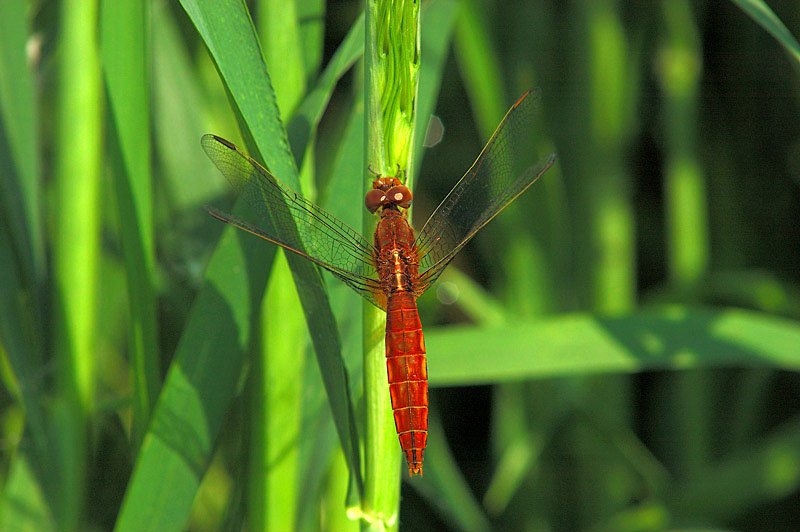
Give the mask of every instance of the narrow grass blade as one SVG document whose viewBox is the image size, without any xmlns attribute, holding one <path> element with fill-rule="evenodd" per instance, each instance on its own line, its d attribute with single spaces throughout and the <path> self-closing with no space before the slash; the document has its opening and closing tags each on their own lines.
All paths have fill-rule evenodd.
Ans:
<svg viewBox="0 0 800 532">
<path fill-rule="evenodd" d="M 495 328 L 456 327 L 428 329 L 426 343 L 431 354 L 429 366 L 430 383 L 435 386 L 495 383 L 553 376 L 586 375 L 605 373 L 630 373 L 656 369 L 680 369 L 728 366 L 753 367 L 772 367 L 800 371 L 800 325 L 796 322 L 758 313 L 735 310 L 716 311 L 676 307 L 659 311 L 645 311 L 618 318 L 598 318 L 585 315 L 571 315 Z"/>
<path fill-rule="evenodd" d="M 294 153 L 300 156 L 305 153 L 308 144 L 314 134 L 335 86 L 338 81 L 351 67 L 363 53 L 364 39 L 364 18 L 363 13 L 355 22 L 312 88 L 308 92 L 287 126 L 288 137 Z"/>
<path fill-rule="evenodd" d="M 424 477 L 418 481 L 416 479 L 410 484 L 416 489 L 443 515 L 444 519 L 456 529 L 466 532 L 488 532 L 491 527 L 485 512 L 471 491 L 456 464 L 444 435 L 444 429 L 438 417 L 433 410 L 429 415 L 430 425 L 428 440 L 429 447 L 426 453 L 427 465 Z"/>
<path fill-rule="evenodd" d="M 200 211 L 203 205 L 227 190 L 216 169 L 211 163 L 202 156 L 198 157 L 198 139 L 208 131 L 208 123 L 202 113 L 198 113 L 197 109 L 207 109 L 210 105 L 201 90 L 201 80 L 194 68 L 185 43 L 182 39 L 172 12 L 166 2 L 152 2 L 150 11 L 152 23 L 150 27 L 151 37 L 153 132 L 155 151 L 161 172 L 161 178 L 158 182 L 170 206 L 178 213 L 187 213 L 195 210 Z"/>
<path fill-rule="evenodd" d="M 11 460 L 10 469 L 0 499 L 0 530 L 11 532 L 51 532 L 55 531 L 55 525 L 44 498 L 42 490 L 32 469 L 27 462 L 25 455 L 19 453 Z"/>
<path fill-rule="evenodd" d="M 499 56 L 491 40 L 485 18 L 481 12 L 482 5 L 475 0 L 468 0 L 461 3 L 461 11 L 455 38 L 455 54 L 477 123 L 482 138 L 489 138 L 506 111 L 503 97 L 505 84 L 498 60 Z"/>
<path fill-rule="evenodd" d="M 137 448 L 143 437 L 160 387 L 160 362 L 156 327 L 156 306 L 154 288 L 155 251 L 153 221 L 152 184 L 150 169 L 150 134 L 149 67 L 145 54 L 149 33 L 147 29 L 148 11 L 145 3 L 138 0 L 115 1 L 104 0 L 102 4 L 101 33 L 101 53 L 106 83 L 122 165 L 115 174 L 114 186 L 119 212 L 119 227 L 125 259 L 131 323 L 129 333 L 130 355 L 133 371 L 133 424 L 132 431 L 133 449 Z"/>
<path fill-rule="evenodd" d="M 291 116 L 305 93 L 306 79 L 302 46 L 300 39 L 299 22 L 296 12 L 296 2 L 292 0 L 259 0 L 256 23 L 266 63 L 268 67 L 281 116 L 285 119 Z"/>
<path fill-rule="evenodd" d="M 41 213 L 40 162 L 37 128 L 38 114 L 33 78 L 26 62 L 26 44 L 30 27 L 28 20 L 29 4 L 21 0 L 0 1 L 0 34 L 2 38 L 0 49 L 0 166 L 3 170 L 0 179 L 0 200 L 7 217 L 16 251 L 24 268 L 25 284 L 36 293 L 39 289 L 45 273 L 43 233 Z"/>
<path fill-rule="evenodd" d="M 275 248 L 228 229 L 208 266 L 206 284 L 196 300 L 139 457 L 117 525 L 116 530 L 177 530 L 183 526 L 226 410 L 236 389 L 237 379 L 243 367 L 245 350 L 252 340 L 251 317 L 256 315 L 264 288 L 265 265 L 271 264 Z M 299 190 L 296 170 L 278 114 L 273 93 L 250 18 L 243 4 L 235 1 L 211 2 L 184 0 L 183 5 L 209 49 L 244 126 L 243 131 L 272 172 L 293 189 Z M 359 471 L 355 431 L 335 324 L 316 267 L 291 256 L 289 261 L 301 299 L 339 434 L 352 471 Z M 246 216 L 246 205 L 236 209 Z M 145 522 L 140 519 L 144 511 L 148 517 Z"/>
<path fill-rule="evenodd" d="M 294 190 L 301 191 L 294 162 L 289 149 L 286 133 L 280 121 L 275 98 L 249 16 L 243 5 L 237 1 L 211 2 L 183 0 L 182 4 L 196 25 L 210 52 L 252 140 L 269 168 L 280 180 Z M 346 371 L 343 363 L 336 325 L 317 268 L 300 257 L 291 254 L 287 258 L 296 283 L 322 373 L 332 410 L 351 470 L 360 471 L 355 429 L 349 397 Z"/>
<path fill-rule="evenodd" d="M 279 251 L 273 266 L 262 306 L 261 349 L 256 352 L 249 375 L 250 392 L 249 469 L 247 473 L 248 496 L 247 501 L 248 526 L 255 532 L 273 530 L 293 530 L 296 526 L 300 471 L 298 464 L 303 414 L 303 379 L 305 367 L 305 352 L 308 344 L 302 306 L 284 253 Z M 259 5 L 258 18 L 266 65 L 273 81 L 278 110 L 283 117 L 291 116 L 305 91 L 306 80 L 302 62 L 302 51 L 294 2 L 277 2 L 273 0 L 263 0 Z M 312 168 L 313 153 L 303 164 L 303 168 Z"/>
<path fill-rule="evenodd" d="M 309 81 L 314 78 L 320 67 L 322 60 L 324 48 L 325 13 L 326 5 L 325 0 L 295 0 L 299 29 L 299 39 L 303 49 L 303 64 L 305 68 L 306 77 Z"/>
<path fill-rule="evenodd" d="M 416 141 L 414 147 L 415 153 L 414 160 L 416 164 L 415 175 L 418 175 L 425 147 L 424 142 L 428 126 L 437 102 L 444 68 L 452 43 L 453 34 L 461 5 L 456 0 L 441 0 L 428 4 L 421 12 L 420 77 L 415 136 Z"/>
<path fill-rule="evenodd" d="M 796 63 L 800 64 L 800 44 L 781 21 L 769 7 L 766 3 L 761 0 L 730 0 L 738 6 L 754 20 L 765 30 L 773 36 L 787 51 Z"/>
<path fill-rule="evenodd" d="M 205 285 L 196 298 L 154 412 L 151 424 L 141 447 L 115 528 L 116 532 L 169 532 L 183 529 L 199 485 L 212 454 L 215 441 L 243 371 L 245 354 L 252 339 L 253 321 L 258 314 L 268 271 L 263 265 L 272 263 L 275 249 L 259 245 L 256 238 L 241 232 L 225 231 L 208 265 Z"/>
<path fill-rule="evenodd" d="M 249 372 L 250 401 L 248 414 L 250 420 L 247 483 L 248 494 L 247 507 L 249 528 L 255 532 L 263 530 L 294 530 L 297 515 L 298 493 L 304 488 L 299 479 L 299 450 L 303 436 L 301 432 L 304 402 L 303 377 L 308 343 L 302 308 L 284 255 L 279 253 L 273 266 L 262 307 L 262 348 L 254 356 Z"/>
</svg>

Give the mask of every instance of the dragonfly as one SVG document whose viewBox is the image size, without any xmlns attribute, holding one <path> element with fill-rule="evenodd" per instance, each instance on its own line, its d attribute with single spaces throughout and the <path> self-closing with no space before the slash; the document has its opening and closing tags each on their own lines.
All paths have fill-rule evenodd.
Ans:
<svg viewBox="0 0 800 532">
<path fill-rule="evenodd" d="M 332 273 L 366 299 L 386 312 L 385 350 L 391 405 L 401 448 L 405 456 L 410 476 L 422 474 L 428 427 L 428 397 L 426 351 L 416 299 L 430 287 L 456 255 L 478 231 L 530 186 L 554 164 L 556 156 L 552 153 L 531 164 L 532 152 L 525 146 L 540 100 L 538 89 L 524 93 L 505 115 L 476 160 L 434 211 L 417 235 L 409 222 L 408 211 L 413 199 L 410 189 L 403 184 L 400 176 L 388 177 L 377 175 L 365 197 L 365 207 L 379 218 L 373 238 L 368 239 L 319 206 L 291 190 L 234 144 L 216 135 L 204 135 L 201 141 L 204 151 L 233 187 L 255 210 L 261 218 L 256 224 L 210 206 L 205 209 L 216 218 L 303 257 Z"/>
</svg>

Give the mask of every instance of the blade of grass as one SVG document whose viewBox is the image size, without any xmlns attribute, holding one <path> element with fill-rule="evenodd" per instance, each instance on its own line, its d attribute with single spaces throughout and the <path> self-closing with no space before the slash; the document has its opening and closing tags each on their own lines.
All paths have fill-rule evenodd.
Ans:
<svg viewBox="0 0 800 532">
<path fill-rule="evenodd" d="M 321 65 L 324 48 L 325 4 L 324 0 L 295 0 L 297 14 L 299 34 L 299 41 L 302 45 L 303 57 L 302 63 L 305 68 L 306 79 L 309 81 L 315 77 Z"/>
<path fill-rule="evenodd" d="M 672 282 L 685 288 L 697 283 L 706 271 L 709 254 L 708 244 L 705 182 L 696 151 L 697 139 L 697 96 L 702 66 L 702 53 L 700 40 L 690 4 L 685 1 L 667 1 L 662 2 L 665 33 L 659 54 L 657 73 L 665 96 L 663 114 L 665 125 L 665 193 L 667 205 L 667 228 L 669 252 L 669 272 Z"/>
<path fill-rule="evenodd" d="M 255 532 L 265 530 L 294 530 L 297 515 L 298 491 L 305 488 L 299 481 L 298 450 L 302 436 L 301 427 L 303 400 L 302 388 L 307 340 L 301 305 L 285 257 L 279 254 L 272 269 L 262 307 L 262 348 L 253 358 L 253 364 L 249 371 L 250 402 L 249 465 L 247 476 L 248 496 L 247 508 L 249 529 Z"/>
<path fill-rule="evenodd" d="M 415 174 L 419 172 L 425 148 L 424 141 L 429 123 L 435 109 L 438 98 L 444 68 L 452 42 L 453 34 L 458 16 L 461 10 L 459 2 L 452 0 L 440 0 L 429 4 L 421 10 L 421 39 L 420 78 L 417 112 L 418 118 L 414 135 L 416 140 L 414 148 L 415 152 L 414 159 L 416 163 Z"/>
<path fill-rule="evenodd" d="M 123 166 L 115 174 L 114 186 L 119 212 L 120 233 L 126 266 L 130 320 L 129 341 L 133 383 L 133 409 L 132 444 L 137 449 L 144 435 L 160 386 L 160 362 L 156 326 L 156 306 L 154 288 L 155 249 L 153 227 L 152 184 L 150 171 L 149 68 L 145 54 L 149 33 L 147 29 L 148 11 L 145 4 L 139 0 L 118 1 L 103 0 L 101 14 L 101 52 L 108 94 Z"/>
<path fill-rule="evenodd" d="M 253 321 L 258 313 L 268 271 L 263 265 L 272 263 L 275 249 L 258 244 L 258 239 L 241 232 L 225 231 L 208 265 L 205 283 L 194 303 L 154 412 L 152 421 L 140 450 L 115 528 L 116 532 L 169 532 L 183 529 L 204 472 L 211 458 L 215 441 L 243 371 L 245 354 L 252 339 Z"/>
<path fill-rule="evenodd" d="M 800 64 L 800 45 L 786 27 L 769 7 L 761 0 L 730 0 L 735 4 L 778 41 L 786 50 L 796 63 Z"/>
<path fill-rule="evenodd" d="M 41 215 L 40 162 L 37 129 L 38 113 L 32 76 L 26 61 L 26 42 L 30 29 L 28 18 L 29 4 L 21 0 L 13 0 L 0 3 L 0 32 L 3 42 L 0 48 L 0 127 L 0 167 L 5 168 L 0 183 L 4 211 L 11 229 L 12 239 L 21 264 L 26 283 L 33 292 L 36 300 L 45 274 L 45 262 L 42 221 Z"/>
<path fill-rule="evenodd" d="M 278 107 L 283 117 L 291 117 L 305 92 L 306 80 L 302 46 L 300 39 L 299 22 L 296 12 L 296 0 L 259 0 L 256 25 L 277 100 Z"/>
<path fill-rule="evenodd" d="M 294 153 L 301 155 L 305 153 L 307 145 L 314 134 L 335 86 L 338 81 L 350 68 L 363 53 L 364 35 L 364 18 L 363 13 L 356 21 L 334 54 L 317 81 L 307 94 L 287 126 L 288 136 Z"/>
<path fill-rule="evenodd" d="M 418 482 L 416 479 L 410 484 L 438 510 L 449 524 L 465 532 L 477 532 L 488 531 L 492 529 L 487 517 L 479 502 L 475 498 L 458 468 L 445 438 L 443 426 L 434 410 L 429 415 L 429 431 L 426 468 L 424 477 Z"/>
<path fill-rule="evenodd" d="M 225 233 L 208 266 L 206 284 L 196 299 L 142 448 L 116 527 L 118 531 L 167 531 L 180 529 L 185 522 L 201 476 L 207 463 L 224 414 L 236 389 L 237 378 L 242 369 L 244 352 L 252 340 L 250 319 L 257 314 L 265 281 L 265 265 L 271 265 L 275 249 L 244 234 L 236 235 L 230 230 Z M 294 189 L 298 190 L 296 169 L 290 155 L 251 21 L 243 5 L 237 2 L 198 2 L 186 0 L 183 4 L 210 50 L 248 134 L 273 172 Z M 340 354 L 335 326 L 316 269 L 308 264 L 294 262 L 290 261 L 306 315 L 315 317 L 307 320 L 339 434 L 348 457 L 351 471 L 359 472 L 356 439 L 348 396 L 346 377 Z M 235 210 L 245 216 L 250 213 L 244 204 Z"/>
<path fill-rule="evenodd" d="M 662 1 L 663 33 L 660 45 L 657 72 L 664 96 L 663 118 L 665 126 L 664 134 L 666 219 L 669 278 L 681 292 L 687 293 L 699 283 L 705 275 L 709 260 L 708 225 L 704 176 L 696 153 L 697 139 L 697 95 L 702 66 L 702 52 L 692 9 L 688 1 Z M 655 410 L 662 421 L 656 430 L 662 433 L 655 441 L 669 442 L 668 461 L 671 470 L 682 476 L 689 474 L 710 459 L 713 434 L 711 418 L 714 400 L 710 393 L 714 388 L 712 375 L 698 370 L 667 375 L 656 384 L 661 391 Z"/>
<path fill-rule="evenodd" d="M 497 60 L 499 56 L 489 35 L 486 18 L 476 0 L 469 0 L 462 2 L 458 29 L 455 33 L 454 51 L 477 123 L 482 138 L 488 139 L 507 110 L 503 102 L 505 92 L 502 72 Z"/>
<path fill-rule="evenodd" d="M 791 370 L 800 370 L 800 353 L 796 348 L 800 341 L 800 325 L 796 322 L 758 313 L 730 309 L 719 311 L 675 307 L 656 311 L 644 311 L 617 318 L 599 318 L 578 314 L 494 328 L 461 326 L 428 329 L 426 343 L 430 351 L 438 354 L 429 361 L 430 383 L 435 386 L 470 385 L 522 380 L 552 376 L 583 375 L 606 373 L 628 373 L 659 369 L 683 369 L 720 366 L 773 367 Z M 486 358 L 486 352 L 493 352 L 494 356 Z"/>
<path fill-rule="evenodd" d="M 225 190 L 224 183 L 218 179 L 218 170 L 204 157 L 198 157 L 197 139 L 208 130 L 208 121 L 199 110 L 209 109 L 208 103 L 200 91 L 200 78 L 194 70 L 171 10 L 166 2 L 153 2 L 151 12 L 151 39 L 153 128 L 155 149 L 163 178 L 159 182 L 169 203 L 179 213 L 201 208 L 205 203 Z"/>
<path fill-rule="evenodd" d="M 301 191 L 294 162 L 289 149 L 286 133 L 280 122 L 273 92 L 248 13 L 242 4 L 233 0 L 222 2 L 209 2 L 182 0 L 182 4 L 198 29 L 211 54 L 251 138 L 270 170 L 283 182 L 294 190 Z M 336 325 L 328 303 L 328 298 L 322 286 L 320 273 L 312 263 L 292 254 L 287 257 L 301 300 L 337 427 L 351 470 L 357 473 L 360 469 L 356 443 L 357 439 L 352 417 L 352 406 L 349 401 L 347 377 L 342 358 Z"/>
<path fill-rule="evenodd" d="M 0 530 L 19 532 L 52 532 L 56 529 L 37 479 L 23 454 L 18 454 L 11 462 L 9 474 L 0 496 Z"/>
<path fill-rule="evenodd" d="M 363 84 L 359 83 L 354 92 L 354 102 L 351 108 L 337 147 L 337 154 L 332 167 L 324 196 L 326 209 L 352 227 L 358 227 L 361 222 L 361 211 L 352 207 L 360 204 L 363 190 L 361 181 L 352 179 L 353 175 L 361 175 L 364 156 L 364 105 Z M 360 400 L 362 387 L 358 385 L 363 370 L 362 342 L 363 330 L 361 313 L 351 311 L 360 307 L 361 298 L 337 279 L 328 283 L 332 307 L 337 315 L 345 318 L 338 322 L 349 374 L 354 385 L 350 392 L 354 403 Z M 347 511 L 353 511 L 359 504 L 351 485 L 346 502 Z M 342 470 L 335 468 L 331 474 L 339 474 Z"/>
<path fill-rule="evenodd" d="M 303 312 L 284 252 L 279 252 L 271 273 L 262 307 L 262 346 L 250 371 L 250 431 L 249 454 L 251 467 L 247 473 L 248 497 L 248 523 L 254 532 L 270 530 L 294 530 L 297 512 L 299 481 L 298 455 L 301 433 L 303 396 L 302 389 L 306 341 Z M 260 3 L 259 21 L 266 65 L 274 84 L 277 107 L 282 116 L 291 116 L 305 89 L 305 83 L 294 2 L 277 2 L 269 0 Z"/>
</svg>

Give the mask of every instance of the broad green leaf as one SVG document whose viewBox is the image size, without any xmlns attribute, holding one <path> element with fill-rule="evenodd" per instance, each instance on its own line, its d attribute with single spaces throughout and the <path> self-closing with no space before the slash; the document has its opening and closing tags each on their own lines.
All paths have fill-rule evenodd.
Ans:
<svg viewBox="0 0 800 532">
<path fill-rule="evenodd" d="M 800 371 L 800 324 L 768 315 L 738 310 L 709 310 L 676 307 L 658 311 L 645 311 L 618 318 L 599 318 L 587 315 L 570 315 L 490 328 L 480 328 L 465 326 L 431 329 L 426 332 L 426 345 L 428 349 L 430 384 L 434 386 L 468 385 L 515 381 L 557 376 L 639 372 L 647 370 L 729 366 L 750 367 L 772 367 Z"/>
</svg>

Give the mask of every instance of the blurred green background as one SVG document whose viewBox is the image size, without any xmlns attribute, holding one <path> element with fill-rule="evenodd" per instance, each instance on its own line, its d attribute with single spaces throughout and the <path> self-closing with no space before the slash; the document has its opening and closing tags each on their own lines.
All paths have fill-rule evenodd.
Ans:
<svg viewBox="0 0 800 532">
<path fill-rule="evenodd" d="M 431 426 L 424 476 L 403 482 L 399 514 L 384 517 L 401 530 L 529 531 L 792 530 L 800 528 L 800 82 L 800 3 L 788 0 L 709 2 L 431 0 L 421 4 L 421 50 L 415 219 L 417 228 L 472 162 L 506 110 L 528 87 L 542 87 L 541 114 L 529 148 L 536 153 L 558 152 L 558 164 L 480 233 L 419 303 L 429 355 Z M 210 131 L 233 140 L 266 164 L 277 176 L 355 227 L 360 227 L 364 169 L 363 26 L 361 2 L 337 1 L 2 0 L 0 12 L 0 531 L 359 530 L 359 494 L 362 421 L 360 301 L 332 277 L 300 276 L 300 300 L 285 261 L 272 246 L 226 227 L 203 212 L 204 204 L 233 205 L 227 186 L 200 149 L 199 136 Z M 431 112 L 445 125 L 442 143 L 421 147 Z"/>
</svg>

